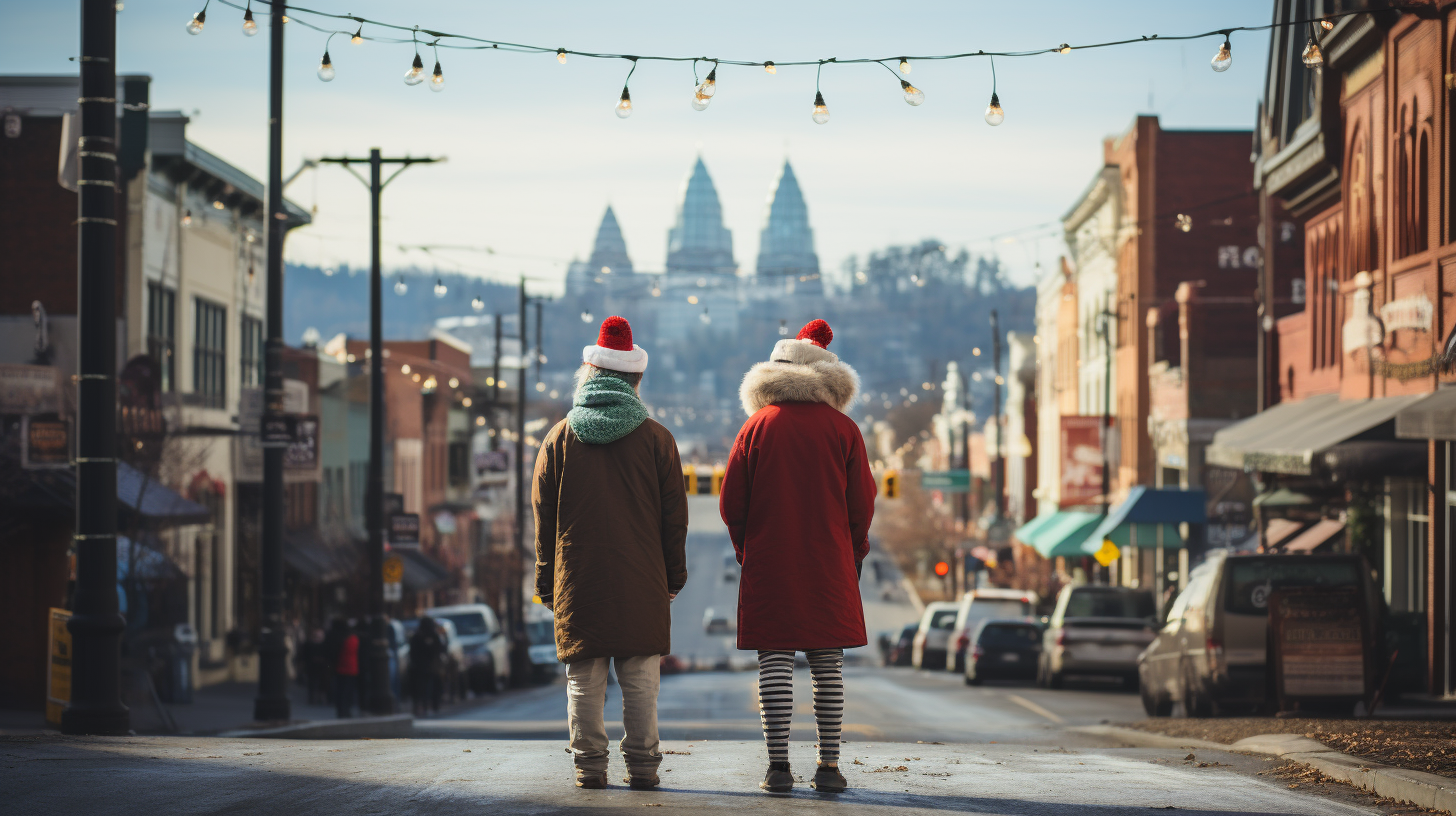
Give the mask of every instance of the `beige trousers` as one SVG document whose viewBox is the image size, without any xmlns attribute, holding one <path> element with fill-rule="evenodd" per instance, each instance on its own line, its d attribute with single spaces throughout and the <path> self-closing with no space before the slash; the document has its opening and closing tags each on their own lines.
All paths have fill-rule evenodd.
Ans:
<svg viewBox="0 0 1456 816">
<path fill-rule="evenodd" d="M 609 661 L 615 664 L 617 679 L 622 692 L 624 736 L 619 745 L 630 776 L 651 777 L 661 763 L 657 718 L 657 700 L 660 684 L 660 655 L 620 658 L 594 658 L 575 661 L 566 666 L 569 723 L 571 734 L 570 746 L 578 773 L 601 773 L 608 769 L 609 745 L 604 722 L 604 713 Z"/>
</svg>

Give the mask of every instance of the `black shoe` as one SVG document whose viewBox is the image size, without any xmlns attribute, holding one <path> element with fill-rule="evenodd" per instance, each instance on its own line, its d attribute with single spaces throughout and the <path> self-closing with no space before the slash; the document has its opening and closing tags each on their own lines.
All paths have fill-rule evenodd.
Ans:
<svg viewBox="0 0 1456 816">
<path fill-rule="evenodd" d="M 622 781 L 628 785 L 630 789 L 639 791 L 654 790 L 660 785 L 660 778 L 655 772 L 650 776 L 639 776 L 631 775 L 624 777 Z"/>
<path fill-rule="evenodd" d="M 607 775 L 605 771 L 596 773 L 578 773 L 575 783 L 577 787 L 585 789 L 604 789 L 608 787 Z"/>
<path fill-rule="evenodd" d="M 788 762 L 771 762 L 764 780 L 759 787 L 766 791 L 776 793 L 787 793 L 791 791 L 794 783 L 794 779 Z"/>
<path fill-rule="evenodd" d="M 821 793 L 836 793 L 843 792 L 847 787 L 847 782 L 845 778 L 836 767 L 826 766 L 819 763 L 810 786 Z"/>
</svg>

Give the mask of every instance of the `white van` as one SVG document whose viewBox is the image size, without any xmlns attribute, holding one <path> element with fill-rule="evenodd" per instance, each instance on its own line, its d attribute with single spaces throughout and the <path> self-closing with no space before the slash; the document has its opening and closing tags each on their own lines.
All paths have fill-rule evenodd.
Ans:
<svg viewBox="0 0 1456 816">
<path fill-rule="evenodd" d="M 949 635 L 945 668 L 952 671 L 965 672 L 965 658 L 972 637 L 981 622 L 992 619 L 1011 620 L 1032 618 L 1038 598 L 1037 594 L 1028 590 L 997 588 L 983 588 L 966 592 L 960 600 L 954 625 Z"/>
<path fill-rule="evenodd" d="M 426 609 L 424 614 L 436 619 L 450 621 L 456 629 L 464 654 L 466 680 L 473 693 L 496 692 L 508 686 L 510 681 L 510 639 L 503 630 L 493 610 L 486 604 L 463 604 Z"/>
</svg>

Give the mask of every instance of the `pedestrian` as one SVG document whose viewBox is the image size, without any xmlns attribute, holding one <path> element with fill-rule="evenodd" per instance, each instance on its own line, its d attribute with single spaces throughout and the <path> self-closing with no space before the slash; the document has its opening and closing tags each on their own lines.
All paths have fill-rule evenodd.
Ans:
<svg viewBox="0 0 1456 816">
<path fill-rule="evenodd" d="M 534 469 L 533 496 L 536 527 L 536 591 L 543 605 L 554 611 L 554 632 L 560 658 L 566 665 L 569 721 L 577 787 L 606 788 L 609 746 L 603 721 L 608 670 L 613 666 L 622 693 L 624 736 L 619 746 L 629 774 L 623 781 L 638 791 L 657 787 L 660 758 L 656 709 L 661 657 L 670 653 L 670 602 L 687 582 L 685 545 L 688 516 L 683 475 L 676 442 L 666 428 L 652 419 L 637 393 L 649 355 L 633 342 L 629 321 L 614 315 L 602 323 L 597 343 L 584 349 L 571 411 L 544 438 Z"/>
<path fill-rule="evenodd" d="M 865 557 L 876 489 L 859 426 L 844 413 L 853 402 L 860 384 L 856 372 L 827 349 L 834 335 L 825 320 L 813 320 L 795 338 L 778 341 L 768 362 L 754 365 L 745 377 L 739 392 L 748 420 L 735 439 L 721 487 L 720 508 L 740 565 L 737 648 L 758 651 L 760 710 L 770 764 L 761 788 L 774 793 L 789 792 L 794 782 L 787 755 L 795 652 L 804 651 L 810 668 L 818 739 L 818 763 L 811 786 L 822 792 L 840 792 L 848 785 L 837 767 L 843 707 L 842 650 L 867 644 L 858 578 Z"/>
<path fill-rule="evenodd" d="M 312 630 L 307 646 L 308 700 L 310 704 L 330 704 L 330 691 L 332 684 L 332 672 L 325 643 L 326 635 L 323 628 L 317 627 Z"/>
<path fill-rule="evenodd" d="M 439 665 L 443 657 L 445 648 L 435 620 L 427 615 L 420 619 L 417 629 L 409 641 L 409 685 L 413 712 L 416 717 L 424 717 L 432 706 L 438 712 L 436 690 L 438 681 Z"/>
<path fill-rule="evenodd" d="M 357 691 L 359 668 L 359 637 L 343 619 L 336 619 L 333 624 L 332 636 L 338 645 L 333 657 L 334 695 L 336 713 L 339 718 L 347 718 L 351 716 Z"/>
</svg>

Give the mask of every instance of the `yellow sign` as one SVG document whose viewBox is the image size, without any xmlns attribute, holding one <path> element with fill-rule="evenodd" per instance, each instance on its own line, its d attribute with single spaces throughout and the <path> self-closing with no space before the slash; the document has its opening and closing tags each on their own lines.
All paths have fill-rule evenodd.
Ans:
<svg viewBox="0 0 1456 816">
<path fill-rule="evenodd" d="M 884 498 L 889 499 L 899 498 L 900 494 L 900 475 L 898 470 L 891 469 L 885 471 L 882 477 L 882 494 Z"/>
<path fill-rule="evenodd" d="M 727 469 L 721 465 L 715 465 L 712 472 L 710 483 L 710 491 L 711 495 L 720 495 L 722 483 Z"/>
<path fill-rule="evenodd" d="M 1094 558 L 1104 567 L 1110 566 L 1120 555 L 1120 549 L 1109 539 L 1104 539 L 1101 546 L 1094 554 Z"/>
<path fill-rule="evenodd" d="M 401 583 L 404 571 L 404 565 L 402 559 L 398 556 L 390 556 L 383 562 L 383 579 L 384 583 Z"/>
<path fill-rule="evenodd" d="M 685 488 L 687 495 L 698 495 L 698 489 L 697 470 L 695 465 L 683 465 L 683 471 L 685 483 Z"/>
<path fill-rule="evenodd" d="M 70 701 L 71 688 L 72 642 L 67 623 L 73 613 L 64 609 L 50 608 L 49 624 L 46 718 L 49 723 L 60 725 L 61 713 Z"/>
</svg>

